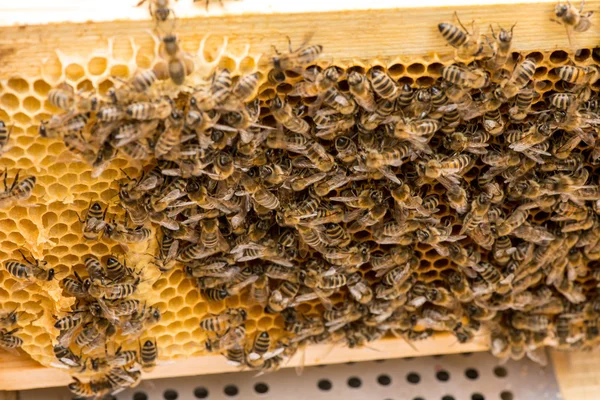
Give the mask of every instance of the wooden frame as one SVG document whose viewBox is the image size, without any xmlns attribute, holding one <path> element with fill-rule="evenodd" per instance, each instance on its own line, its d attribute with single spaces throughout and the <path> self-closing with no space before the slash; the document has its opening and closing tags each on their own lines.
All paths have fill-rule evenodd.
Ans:
<svg viewBox="0 0 600 400">
<path fill-rule="evenodd" d="M 229 46 L 241 48 L 249 47 L 253 54 L 271 54 L 271 45 L 285 47 L 287 34 L 294 43 L 300 43 L 307 34 L 315 33 L 311 40 L 324 46 L 326 57 L 337 60 L 385 60 L 419 58 L 431 59 L 440 55 L 451 54 L 452 50 L 439 35 L 437 24 L 443 21 L 453 21 L 453 13 L 457 10 L 463 22 L 474 20 L 485 32 L 489 24 L 499 24 L 506 27 L 517 21 L 513 50 L 518 51 L 552 51 L 558 49 L 592 48 L 598 45 L 598 36 L 591 32 L 578 35 L 571 47 L 564 29 L 550 21 L 555 0 L 531 2 L 496 1 L 492 4 L 481 5 L 475 0 L 453 2 L 452 6 L 441 0 L 420 1 L 413 7 L 395 7 L 395 0 L 350 0 L 294 2 L 277 0 L 249 0 L 227 3 L 225 10 L 215 5 L 207 15 L 203 7 L 185 4 L 188 0 L 181 0 L 173 6 L 177 14 L 177 32 L 185 47 L 191 48 L 207 35 L 228 38 Z M 40 65 L 58 49 L 67 54 L 87 54 L 92 49 L 106 47 L 107 39 L 115 36 L 130 37 L 142 45 L 150 40 L 148 33 L 155 25 L 149 20 L 146 7 L 135 8 L 136 0 L 104 0 L 95 5 L 77 0 L 47 2 L 47 1 L 22 0 L 17 3 L 0 5 L 0 81 L 17 76 L 37 76 L 40 72 Z M 358 349 L 337 348 L 330 351 L 326 346 L 317 346 L 307 349 L 305 364 L 336 363 L 374 359 L 478 351 L 485 350 L 488 346 L 480 339 L 470 344 L 458 345 L 454 337 L 444 337 L 417 343 L 415 351 L 401 339 L 380 341 L 372 346 L 380 352 L 368 348 Z M 0 353 L 0 390 L 14 390 L 63 385 L 71 380 L 64 371 L 42 367 L 31 359 Z M 177 361 L 172 365 L 159 367 L 145 378 L 156 378 L 235 371 L 221 356 L 206 356 Z M 557 374 L 574 365 L 566 363 L 567 355 L 555 355 Z M 600 0 L 586 2 L 586 10 L 600 9 Z M 566 380 L 560 384 L 563 391 L 571 390 L 574 381 Z M 298 365 L 301 359 L 298 355 L 288 366 Z M 367 33 L 364 27 L 376 27 Z"/>
<path fill-rule="evenodd" d="M 413 343 L 413 348 L 401 339 L 388 339 L 379 341 L 367 348 L 351 349 L 339 347 L 333 348 L 328 345 L 320 345 L 307 348 L 304 356 L 301 351 L 285 366 L 292 367 L 303 365 L 333 364 L 354 361 L 409 357 L 482 351 L 487 350 L 487 344 L 481 339 L 465 344 L 458 344 L 454 336 L 446 335 L 432 340 Z M 0 353 L 0 390 L 19 390 L 66 385 L 72 381 L 70 376 L 62 370 L 43 367 L 33 360 L 4 353 Z M 209 355 L 178 360 L 173 363 L 159 365 L 153 372 L 144 374 L 144 379 L 151 379 L 209 374 L 238 371 L 239 369 L 226 363 L 225 358 L 219 355 Z"/>
</svg>

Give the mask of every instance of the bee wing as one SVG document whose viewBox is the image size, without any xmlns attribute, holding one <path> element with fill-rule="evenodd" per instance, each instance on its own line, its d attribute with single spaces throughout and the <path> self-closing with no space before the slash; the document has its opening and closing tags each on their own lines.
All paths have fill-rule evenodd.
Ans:
<svg viewBox="0 0 600 400">
<path fill-rule="evenodd" d="M 386 178 L 395 183 L 399 185 L 403 184 L 402 183 L 396 175 L 392 172 L 390 168 L 386 167 L 380 167 L 382 168 L 378 168 L 378 169 Z"/>
<path fill-rule="evenodd" d="M 532 350 L 528 350 L 527 352 L 527 356 L 533 361 L 539 364 L 544 367 L 548 365 L 548 361 L 546 352 L 545 347 L 539 347 Z"/>
</svg>

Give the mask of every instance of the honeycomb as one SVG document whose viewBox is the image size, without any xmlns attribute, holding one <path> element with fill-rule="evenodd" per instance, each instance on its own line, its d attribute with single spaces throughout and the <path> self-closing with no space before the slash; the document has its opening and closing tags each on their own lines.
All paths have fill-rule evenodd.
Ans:
<svg viewBox="0 0 600 400">
<path fill-rule="evenodd" d="M 65 54 L 59 51 L 43 63 L 37 76 L 15 76 L 0 81 L 0 119 L 12 128 L 8 149 L 1 155 L 0 164 L 12 179 L 17 171 L 38 178 L 31 199 L 0 211 L 0 259 L 20 259 L 20 253 L 47 262 L 47 268 L 55 268 L 57 279 L 25 286 L 4 269 L 0 270 L 0 311 L 20 310 L 17 336 L 23 340 L 22 350 L 45 366 L 57 365 L 52 347 L 60 333 L 53 324 L 75 307 L 75 299 L 64 295 L 60 280 L 75 273 L 85 277 L 84 260 L 93 255 L 105 263 L 110 255 L 126 262 L 144 277 L 133 297 L 161 311 L 161 320 L 145 331 L 142 338 L 156 338 L 161 360 L 206 354 L 205 342 L 215 338 L 198 325 L 204 319 L 240 307 L 246 309 L 246 338 L 253 338 L 257 332 L 267 331 L 274 340 L 291 336 L 287 321 L 298 316 L 291 312 L 270 312 L 262 305 L 251 302 L 247 289 L 222 301 L 209 301 L 180 264 L 163 274 L 153 264 L 162 228 L 148 223 L 151 233 L 149 241 L 124 245 L 104 235 L 97 240 L 84 240 L 80 219 L 94 200 L 108 206 L 108 214 L 120 220 L 126 217 L 118 202 L 119 184 L 153 169 L 156 161 L 134 161 L 121 153 L 100 173 L 72 154 L 60 139 L 39 137 L 39 125 L 61 111 L 48 102 L 48 92 L 65 81 L 77 91 L 94 91 L 103 96 L 141 70 L 151 68 L 160 58 L 160 40 L 152 36 L 151 46 L 142 46 L 130 39 L 116 38 L 109 40 L 106 48 L 86 55 Z M 571 275 L 555 285 L 544 285 L 550 264 L 541 265 L 540 270 L 500 286 L 481 297 L 480 302 L 461 299 L 448 288 L 452 273 L 467 274 L 469 270 L 454 257 L 444 253 L 444 247 L 456 242 L 459 249 L 472 248 L 482 263 L 496 263 L 503 282 L 522 271 L 511 272 L 495 258 L 491 247 L 460 234 L 466 212 L 458 213 L 456 200 L 446 186 L 433 179 L 419 180 L 418 162 L 406 162 L 391 169 L 393 176 L 421 183 L 416 194 L 424 200 L 436 194 L 440 202 L 434 215 L 450 240 L 443 246 L 428 241 L 429 237 L 408 235 L 407 243 L 381 241 L 379 220 L 364 227 L 350 221 L 342 222 L 354 250 L 368 249 L 368 257 L 359 261 L 356 269 L 373 289 L 386 289 L 374 268 L 375 261 L 390 255 L 394 245 L 411 246 L 416 262 L 409 258 L 410 277 L 403 281 L 409 294 L 405 311 L 419 316 L 415 322 L 391 321 L 389 331 L 368 332 L 374 336 L 399 335 L 410 341 L 429 336 L 450 333 L 472 339 L 466 329 L 479 330 L 478 321 L 489 329 L 492 351 L 501 357 L 523 357 L 516 349 L 519 340 L 526 342 L 531 353 L 543 343 L 562 348 L 594 346 L 598 320 L 586 312 L 584 332 L 583 307 L 565 303 L 584 303 L 576 296 L 579 289 L 595 313 L 596 262 L 593 245 L 573 246 L 564 269 Z M 195 72 L 185 81 L 187 86 L 205 85 L 215 70 L 226 68 L 236 77 L 259 71 L 260 124 L 271 127 L 279 125 L 269 108 L 278 94 L 316 130 L 316 114 L 302 110 L 321 106 L 318 96 L 299 97 L 293 91 L 310 78 L 296 71 L 285 71 L 285 79 L 278 82 L 269 81 L 269 69 L 258 54 L 227 47 L 226 40 L 219 44 L 206 38 L 195 50 L 193 44 L 182 44 L 194 56 Z M 341 93 L 349 95 L 348 73 L 366 74 L 379 70 L 391 77 L 399 89 L 406 85 L 414 92 L 433 94 L 431 87 L 442 84 L 442 70 L 456 61 L 446 54 L 431 54 L 421 60 L 398 57 L 393 59 L 334 62 L 342 77 L 336 84 Z M 503 68 L 508 76 L 524 59 L 536 60 L 536 70 L 529 85 L 538 95 L 531 107 L 532 112 L 547 111 L 549 94 L 568 92 L 574 88 L 559 78 L 554 67 L 566 65 L 597 66 L 600 56 L 595 49 L 560 49 L 549 52 L 512 53 Z M 518 299 L 536 296 L 544 286 L 551 287 L 552 300 L 558 300 L 558 312 L 551 308 L 533 329 L 521 320 L 524 307 Z M 471 153 L 476 161 L 460 172 L 471 208 L 483 176 L 490 169 L 477 153 Z M 386 205 L 386 221 L 393 225 L 394 193 L 399 185 L 379 170 L 368 178 L 386 193 L 379 202 Z M 528 212 L 527 222 L 558 232 L 565 225 L 554 222 L 554 203 Z M 282 225 L 274 215 L 287 212 L 294 217 L 290 206 L 299 206 L 310 190 L 302 190 L 279 199 L 284 208 L 271 213 L 273 222 L 268 232 L 273 238 Z M 583 169 L 592 177 L 579 185 L 595 185 L 594 148 L 583 142 L 572 151 L 587 162 L 572 174 L 574 180 Z M 322 301 L 313 298 L 294 307 L 307 321 L 328 312 Z M 518 245 L 532 242 L 540 249 L 548 240 L 534 238 L 531 230 L 516 236 L 511 231 L 511 256 L 522 250 Z M 507 193 L 496 209 L 508 218 L 522 201 L 515 193 Z M 596 203 L 589 213 L 590 224 L 574 231 L 591 243 L 597 226 Z M 443 146 L 445 132 L 436 132 L 427 142 L 434 151 L 450 157 L 453 153 Z M 325 294 L 339 308 L 351 298 L 347 289 Z M 157 92 L 177 99 L 180 89 L 167 82 L 157 82 Z M 359 187 L 350 182 L 325 193 L 333 205 L 333 198 L 347 196 L 347 189 Z M 431 319 L 431 313 L 457 312 L 453 325 Z M 137 350 L 137 339 L 117 336 L 114 346 Z M 597 82 L 590 83 L 591 95 L 585 107 L 597 112 Z M 352 348 L 374 338 L 346 337 L 345 343 Z M 431 300 L 422 293 L 434 288 L 450 297 Z M 322 71 L 331 64 L 323 57 L 306 68 Z M 322 257 L 309 248 L 308 256 L 290 255 L 291 261 L 316 259 Z M 474 288 L 483 284 L 479 270 L 466 281 Z M 500 135 L 488 139 L 491 148 L 506 148 Z M 333 153 L 333 139 L 326 137 L 318 141 Z M 345 341 L 330 334 L 322 338 L 310 338 L 314 343 L 323 340 Z M 292 164 L 303 166 L 303 158 L 289 152 Z M 484 99 L 489 90 L 472 91 L 476 100 Z M 499 108 L 502 117 L 507 118 L 512 102 Z M 258 222 L 260 206 L 247 219 Z M 483 313 L 498 310 L 495 317 L 476 314 L 474 310 Z M 577 204 L 577 198 L 566 193 L 562 196 Z M 250 268 L 264 262 L 248 260 Z M 558 316 L 570 310 L 576 317 Z M 426 234 L 423 224 L 413 230 Z M 348 134 L 356 143 L 358 131 Z M 478 115 L 475 124 L 485 124 Z M 327 260 L 335 265 L 335 255 Z M 476 61 L 469 66 L 480 68 Z"/>
</svg>

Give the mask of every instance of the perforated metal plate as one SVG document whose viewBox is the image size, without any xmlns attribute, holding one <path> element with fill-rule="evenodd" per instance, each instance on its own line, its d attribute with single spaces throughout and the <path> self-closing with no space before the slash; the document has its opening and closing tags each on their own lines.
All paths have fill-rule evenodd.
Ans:
<svg viewBox="0 0 600 400">
<path fill-rule="evenodd" d="M 453 355 L 390 360 L 311 367 L 305 368 L 300 377 L 294 369 L 285 369 L 272 374 L 256 377 L 254 372 L 245 372 L 159 380 L 143 382 L 137 388 L 120 393 L 115 397 L 119 400 L 194 400 L 198 399 L 219 400 L 248 399 L 311 400 L 332 399 L 347 400 L 555 400 L 561 399 L 551 365 L 543 368 L 528 360 L 514 361 L 501 365 L 498 360 L 486 353 Z M 66 389 L 45 389 L 21 392 L 20 400 L 68 400 L 72 398 Z"/>
</svg>

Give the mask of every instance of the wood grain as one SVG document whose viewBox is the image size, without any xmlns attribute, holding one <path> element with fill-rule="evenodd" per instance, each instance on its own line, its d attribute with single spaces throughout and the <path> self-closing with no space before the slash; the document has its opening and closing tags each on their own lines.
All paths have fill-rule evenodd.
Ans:
<svg viewBox="0 0 600 400">
<path fill-rule="evenodd" d="M 209 34 L 216 39 L 228 37 L 228 49 L 243 49 L 249 45 L 252 53 L 273 54 L 272 45 L 282 48 L 287 46 L 286 34 L 290 36 L 292 43 L 301 43 L 307 34 L 315 34 L 310 42 L 322 44 L 325 48 L 324 59 L 351 60 L 397 59 L 404 62 L 434 59 L 435 54 L 450 54 L 452 50 L 438 33 L 437 24 L 444 21 L 456 23 L 453 16 L 455 9 L 464 22 L 474 21 L 482 32 L 487 32 L 491 23 L 507 27 L 518 21 L 514 34 L 513 49 L 523 51 L 551 51 L 557 49 L 574 50 L 578 48 L 594 48 L 598 43 L 598 23 L 587 32 L 573 35 L 573 47 L 569 45 L 565 29 L 551 20 L 554 1 L 522 4 L 498 4 L 474 6 L 434 6 L 426 8 L 387 8 L 330 10 L 319 12 L 259 12 L 260 8 L 241 14 L 224 14 L 178 19 L 177 32 L 186 49 L 195 50 L 201 40 Z M 67 54 L 89 54 L 93 49 L 106 47 L 108 39 L 113 37 L 132 38 L 139 46 L 153 46 L 149 33 L 155 27 L 151 20 L 118 20 L 112 21 L 37 25 L 28 23 L 9 27 L 14 11 L 8 10 L 4 13 L 0 9 L 0 42 L 5 48 L 0 67 L 0 79 L 12 76 L 36 76 L 43 60 L 53 55 L 57 49 Z M 112 15 L 118 16 L 131 8 L 129 4 L 113 7 Z M 586 1 L 586 9 L 600 9 L 600 0 Z M 104 8 L 112 8 L 110 0 Z"/>
<path fill-rule="evenodd" d="M 387 339 L 372 344 L 369 348 L 351 349 L 339 347 L 334 348 L 327 345 L 320 345 L 307 348 L 303 356 L 301 351 L 284 367 L 306 366 L 324 364 L 331 364 L 381 359 L 448 354 L 481 351 L 487 350 L 487 346 L 482 338 L 466 344 L 458 344 L 454 336 L 446 335 L 433 340 L 428 340 L 414 343 L 414 349 L 401 339 Z M 5 353 L 0 353 L 0 390 L 20 390 L 47 387 L 62 386 L 71 382 L 70 376 L 65 372 L 61 370 L 43 367 L 33 360 L 15 356 Z M 171 363 L 160 365 L 152 372 L 144 374 L 144 379 L 152 379 L 185 376 L 190 376 L 239 371 L 236 367 L 227 364 L 225 358 L 219 355 L 213 355 L 178 360 Z"/>
<path fill-rule="evenodd" d="M 600 375 L 599 371 L 600 357 L 600 353 L 582 352 L 565 352 L 553 351 L 551 356 L 556 378 L 557 379 L 563 400 L 596 400 L 600 398 Z"/>
</svg>

